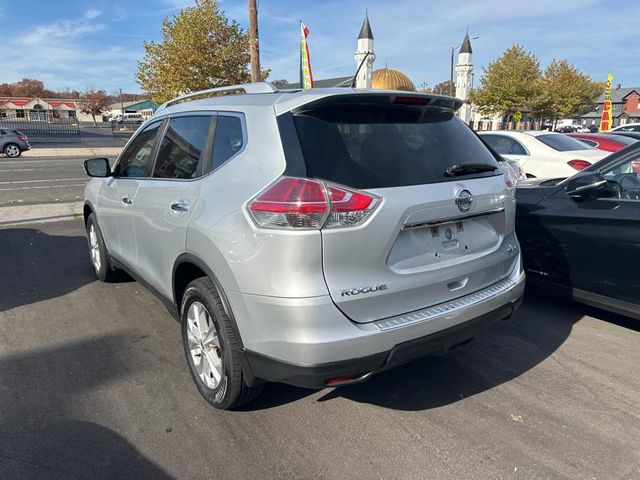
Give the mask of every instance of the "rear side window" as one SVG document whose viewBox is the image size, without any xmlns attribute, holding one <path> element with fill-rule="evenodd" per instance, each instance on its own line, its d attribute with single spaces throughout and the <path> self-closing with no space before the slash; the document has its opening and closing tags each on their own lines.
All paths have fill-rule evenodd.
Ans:
<svg viewBox="0 0 640 480">
<path fill-rule="evenodd" d="M 224 163 L 241 150 L 244 144 L 244 140 L 242 128 L 242 122 L 240 117 L 220 114 L 217 118 L 213 147 L 213 156 L 211 169 L 217 168 Z"/>
<path fill-rule="evenodd" d="M 527 155 L 525 148 L 516 140 L 504 135 L 482 135 L 482 139 L 500 155 Z"/>
<path fill-rule="evenodd" d="M 143 177 L 147 176 L 147 170 L 154 150 L 156 138 L 161 122 L 157 122 L 148 126 L 133 139 L 120 159 L 118 167 L 118 177 Z"/>
<path fill-rule="evenodd" d="M 323 107 L 296 113 L 293 117 L 305 164 L 307 176 L 324 179 L 357 188 L 383 188 L 452 181 L 445 173 L 447 167 L 465 163 L 497 165 L 495 158 L 482 142 L 451 110 L 425 106 L 344 104 L 339 107 Z M 496 175 L 497 170 L 458 176 L 456 180 Z"/>
<path fill-rule="evenodd" d="M 192 117 L 178 117 L 170 120 L 161 143 L 153 172 L 153 176 L 157 178 L 188 179 L 195 178 L 202 175 L 205 152 L 211 124 L 211 116 L 194 116 Z"/>
<path fill-rule="evenodd" d="M 546 145 L 557 151 L 570 151 L 583 150 L 593 148 L 571 137 L 559 134 L 548 134 L 544 135 L 541 135 L 534 137 Z"/>
</svg>

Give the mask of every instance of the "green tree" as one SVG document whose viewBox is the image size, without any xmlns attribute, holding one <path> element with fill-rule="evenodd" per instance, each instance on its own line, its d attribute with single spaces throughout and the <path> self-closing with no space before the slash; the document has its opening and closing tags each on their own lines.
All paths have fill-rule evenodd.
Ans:
<svg viewBox="0 0 640 480">
<path fill-rule="evenodd" d="M 585 113 L 590 110 L 600 94 L 602 89 L 598 83 L 593 81 L 590 76 L 582 72 L 566 60 L 554 60 L 547 67 L 541 80 L 541 86 L 538 97 L 532 106 L 540 115 L 554 121 L 554 126 L 559 118 L 571 118 Z"/>
<path fill-rule="evenodd" d="M 109 98 L 104 90 L 87 89 L 80 97 L 79 102 L 80 111 L 83 113 L 92 115 L 94 126 L 96 125 L 96 117 L 109 110 Z"/>
<path fill-rule="evenodd" d="M 137 80 L 143 90 L 150 93 L 154 102 L 161 103 L 182 94 L 199 90 L 247 82 L 250 78 L 248 66 L 250 60 L 248 34 L 233 20 L 229 20 L 221 10 L 217 0 L 195 0 L 195 5 L 182 10 L 176 15 L 163 21 L 161 42 L 144 42 L 145 56 L 138 64 Z"/>
<path fill-rule="evenodd" d="M 476 105 L 479 111 L 484 114 L 497 114 L 507 118 L 512 118 L 515 113 L 520 111 L 523 107 L 530 106 L 533 101 L 539 97 L 541 72 L 539 61 L 533 53 L 526 52 L 522 46 L 516 44 L 506 50 L 500 58 L 490 63 L 488 67 L 484 69 L 480 82 L 480 88 L 473 90 L 470 99 L 472 103 Z"/>
</svg>

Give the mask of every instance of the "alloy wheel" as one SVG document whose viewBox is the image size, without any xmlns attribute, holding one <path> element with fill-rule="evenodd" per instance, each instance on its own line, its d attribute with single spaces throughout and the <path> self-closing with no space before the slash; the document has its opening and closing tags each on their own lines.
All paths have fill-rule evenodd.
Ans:
<svg viewBox="0 0 640 480">
<path fill-rule="evenodd" d="M 187 337 L 190 355 L 197 373 L 200 378 L 208 388 L 213 389 L 217 388 L 223 376 L 223 369 L 222 352 L 218 332 L 214 324 L 210 314 L 204 305 L 198 301 L 194 301 L 189 307 L 187 315 Z"/>
<path fill-rule="evenodd" d="M 96 230 L 95 225 L 91 224 L 89 229 L 89 233 L 90 253 L 92 262 L 94 267 L 97 272 L 100 270 L 101 266 L 100 247 Z"/>
<path fill-rule="evenodd" d="M 14 158 L 19 156 L 20 152 L 20 150 L 17 146 L 13 145 L 10 145 L 5 148 L 5 154 L 10 157 Z"/>
</svg>

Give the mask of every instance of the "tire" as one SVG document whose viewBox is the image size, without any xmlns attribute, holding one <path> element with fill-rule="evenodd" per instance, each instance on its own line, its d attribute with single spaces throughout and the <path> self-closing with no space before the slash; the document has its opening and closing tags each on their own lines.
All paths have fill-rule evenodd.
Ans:
<svg viewBox="0 0 640 480">
<path fill-rule="evenodd" d="M 3 150 L 4 154 L 8 157 L 13 158 L 17 158 L 21 156 L 22 151 L 19 146 L 13 143 L 8 143 L 10 144 L 6 144 Z"/>
<path fill-rule="evenodd" d="M 86 225 L 88 245 L 91 263 L 97 278 L 103 282 L 115 282 L 122 278 L 122 272 L 114 268 L 110 263 L 103 237 L 98 225 L 95 213 L 92 213 L 88 218 Z"/>
<path fill-rule="evenodd" d="M 240 361 L 242 349 L 240 339 L 236 337 L 229 318 L 225 312 L 221 299 L 212 281 L 207 277 L 201 277 L 191 282 L 187 287 L 183 296 L 181 308 L 182 337 L 185 354 L 193 380 L 202 396 L 214 407 L 224 410 L 232 409 L 249 402 L 259 395 L 263 385 L 249 387 L 245 382 Z M 212 333 L 211 328 L 216 329 Z"/>
</svg>

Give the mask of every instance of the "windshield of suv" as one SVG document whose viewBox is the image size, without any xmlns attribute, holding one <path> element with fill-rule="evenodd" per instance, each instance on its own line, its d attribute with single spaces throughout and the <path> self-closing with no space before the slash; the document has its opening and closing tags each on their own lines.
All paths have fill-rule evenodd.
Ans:
<svg viewBox="0 0 640 480">
<path fill-rule="evenodd" d="M 594 148 L 574 138 L 559 134 L 548 134 L 544 135 L 541 135 L 534 137 L 554 150 L 563 152 L 565 151 L 588 150 Z"/>
<path fill-rule="evenodd" d="M 500 174 L 495 158 L 477 137 L 452 111 L 438 108 L 390 105 L 342 105 L 308 110 L 294 115 L 295 125 L 302 150 L 308 176 L 323 179 L 358 188 L 382 188 L 452 181 L 452 176 L 446 172 L 455 165 L 460 179 L 484 177 Z M 464 168 L 468 164 L 474 168 Z"/>
</svg>

